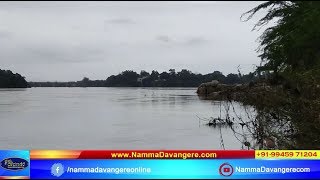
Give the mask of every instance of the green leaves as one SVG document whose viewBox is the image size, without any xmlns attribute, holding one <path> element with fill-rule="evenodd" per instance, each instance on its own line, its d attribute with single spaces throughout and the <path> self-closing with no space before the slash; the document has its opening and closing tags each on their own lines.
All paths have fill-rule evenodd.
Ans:
<svg viewBox="0 0 320 180">
<path fill-rule="evenodd" d="M 276 72 L 281 72 L 286 70 L 290 70 L 295 72 L 299 72 L 311 69 L 320 64 L 320 2 L 312 1 L 271 1 L 264 3 L 243 14 L 242 17 L 248 15 L 246 21 L 250 19 L 259 11 L 266 8 L 268 11 L 266 15 L 257 22 L 253 29 L 260 27 L 266 24 L 272 20 L 276 20 L 276 25 L 267 28 L 259 38 L 260 42 L 260 46 L 258 51 L 266 69 L 273 70 Z"/>
</svg>

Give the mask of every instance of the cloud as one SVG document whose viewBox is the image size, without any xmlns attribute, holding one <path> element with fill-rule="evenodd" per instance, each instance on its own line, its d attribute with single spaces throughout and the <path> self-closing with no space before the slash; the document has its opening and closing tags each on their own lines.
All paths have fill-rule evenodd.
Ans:
<svg viewBox="0 0 320 180">
<path fill-rule="evenodd" d="M 91 63 L 103 61 L 106 56 L 103 49 L 96 47 L 89 47 L 84 45 L 80 46 L 71 46 L 60 44 L 56 44 L 58 43 L 52 44 L 48 43 L 48 44 L 43 43 L 39 44 L 33 44 L 31 43 L 27 45 L 25 44 L 18 44 L 13 47 L 6 47 L 4 44 L 2 48 L 3 52 L 0 54 L 0 58 L 3 63 L 23 64 L 28 66 L 38 64 L 57 64 L 78 63 L 82 63 L 91 62 Z"/>
<path fill-rule="evenodd" d="M 209 42 L 209 40 L 208 40 L 203 37 L 190 37 L 192 38 L 188 38 L 185 42 L 185 44 L 190 45 L 201 45 L 205 44 Z"/>
<path fill-rule="evenodd" d="M 105 21 L 106 23 L 115 24 L 135 24 L 135 21 L 129 18 L 113 18 L 115 19 L 110 19 Z"/>
<path fill-rule="evenodd" d="M 198 36 L 177 37 L 175 38 L 171 37 L 168 35 L 160 35 L 155 38 L 158 41 L 165 43 L 169 43 L 174 44 L 178 46 L 191 45 L 189 46 L 203 45 L 209 42 L 209 40 L 204 37 Z"/>
<path fill-rule="evenodd" d="M 166 43 L 173 42 L 173 38 L 172 40 L 169 36 L 165 35 L 160 35 L 156 37 L 156 40 Z"/>
<path fill-rule="evenodd" d="M 0 39 L 8 39 L 12 37 L 13 35 L 14 34 L 8 31 L 0 31 Z"/>
</svg>

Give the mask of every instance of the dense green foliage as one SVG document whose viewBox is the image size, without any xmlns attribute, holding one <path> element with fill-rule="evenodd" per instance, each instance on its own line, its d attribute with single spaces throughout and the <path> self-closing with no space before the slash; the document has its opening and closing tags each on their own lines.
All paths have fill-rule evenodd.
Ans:
<svg viewBox="0 0 320 180">
<path fill-rule="evenodd" d="M 232 74 L 232 73 L 225 76 L 221 72 L 217 71 L 205 75 L 192 73 L 191 71 L 184 69 L 176 73 L 174 69 L 170 69 L 169 72 L 164 72 L 160 73 L 154 70 L 150 73 L 142 70 L 139 74 L 133 71 L 127 70 L 117 75 L 113 75 L 109 77 L 105 80 L 90 80 L 84 77 L 82 81 L 72 82 L 30 82 L 31 86 L 36 87 L 198 87 L 201 83 L 208 82 L 213 80 L 217 80 L 222 83 L 229 84 L 234 84 L 247 83 L 255 78 L 254 74 L 252 73 L 246 75 Z"/>
<path fill-rule="evenodd" d="M 287 71 L 288 73 L 305 71 L 310 69 L 319 68 L 320 60 L 320 2 L 316 1 L 268 1 L 270 2 L 263 3 L 244 14 L 245 15 L 249 15 L 246 20 L 250 19 L 259 11 L 266 8 L 269 12 L 264 17 L 259 20 L 255 27 L 261 27 L 271 21 L 276 21 L 275 25 L 266 29 L 260 37 L 260 46 L 259 51 L 261 52 L 260 56 L 262 59 L 264 64 L 263 69 L 268 70 L 272 70 L 275 72 L 282 72 Z"/>
<path fill-rule="evenodd" d="M 0 68 L 0 88 L 27 88 L 28 86 L 28 84 L 24 77 L 17 73 L 13 73 L 9 70 L 1 70 Z"/>
<path fill-rule="evenodd" d="M 271 137 L 275 138 L 279 148 L 284 149 L 319 149 L 320 135 L 320 34 L 320 2 L 312 1 L 270 1 L 261 4 L 243 15 L 249 15 L 246 20 L 250 19 L 259 11 L 263 9 L 267 9 L 267 14 L 259 20 L 255 27 L 261 27 L 271 21 L 275 22 L 275 25 L 266 29 L 260 37 L 260 47 L 258 50 L 262 59 L 262 66 L 257 69 L 257 71 L 267 71 L 274 75 L 270 82 L 276 82 L 265 88 L 253 93 L 248 94 L 243 96 L 245 102 L 253 106 L 257 109 L 258 115 L 255 121 L 259 121 L 259 126 L 257 126 L 261 139 Z M 265 128 L 272 125 L 273 127 L 269 129 Z"/>
</svg>

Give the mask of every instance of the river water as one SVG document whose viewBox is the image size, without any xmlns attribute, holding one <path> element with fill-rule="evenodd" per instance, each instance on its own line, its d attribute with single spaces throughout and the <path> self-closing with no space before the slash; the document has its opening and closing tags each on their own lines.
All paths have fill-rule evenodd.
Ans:
<svg viewBox="0 0 320 180">
<path fill-rule="evenodd" d="M 0 149 L 164 149 L 240 149 L 242 145 L 229 128 L 215 128 L 204 125 L 204 118 L 216 117 L 220 115 L 221 105 L 217 102 L 199 99 L 196 93 L 196 88 L 30 88 L 28 89 L 0 89 Z M 239 104 L 234 104 L 237 113 L 245 115 Z"/>
</svg>

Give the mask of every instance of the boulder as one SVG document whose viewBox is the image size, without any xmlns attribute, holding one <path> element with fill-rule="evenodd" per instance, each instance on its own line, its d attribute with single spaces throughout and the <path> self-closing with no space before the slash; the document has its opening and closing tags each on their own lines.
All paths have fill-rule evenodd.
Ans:
<svg viewBox="0 0 320 180">
<path fill-rule="evenodd" d="M 219 83 L 219 81 L 215 80 L 213 80 L 210 82 L 204 83 L 208 86 L 217 86 Z"/>
</svg>

